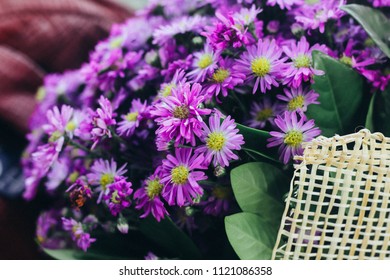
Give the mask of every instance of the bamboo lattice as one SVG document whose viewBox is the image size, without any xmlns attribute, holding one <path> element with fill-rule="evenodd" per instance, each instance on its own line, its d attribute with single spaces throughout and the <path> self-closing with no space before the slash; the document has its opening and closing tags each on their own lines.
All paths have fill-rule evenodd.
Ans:
<svg viewBox="0 0 390 280">
<path fill-rule="evenodd" d="M 344 136 L 336 136 L 331 138 L 319 137 L 305 145 L 304 155 L 294 158 L 301 162 L 297 165 L 291 186 L 273 254 L 273 259 L 383 259 L 390 259 L 390 139 L 379 133 L 372 134 L 365 129 L 356 133 Z"/>
</svg>

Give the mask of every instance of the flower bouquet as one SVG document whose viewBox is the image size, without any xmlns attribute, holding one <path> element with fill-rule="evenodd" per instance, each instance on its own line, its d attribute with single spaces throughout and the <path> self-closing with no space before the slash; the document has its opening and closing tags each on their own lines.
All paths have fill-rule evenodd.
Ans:
<svg viewBox="0 0 390 280">
<path fill-rule="evenodd" d="M 326 137 L 353 132 L 361 126 L 389 135 L 390 127 L 385 120 L 389 117 L 389 50 L 390 22 L 387 17 L 390 1 L 298 0 L 215 0 L 197 1 L 157 0 L 152 2 L 134 18 L 113 27 L 109 37 L 97 44 L 89 59 L 80 69 L 47 76 L 37 95 L 39 103 L 31 120 L 31 132 L 28 136 L 29 144 L 22 159 L 25 177 L 24 199 L 43 199 L 45 207 L 37 222 L 36 239 L 45 252 L 55 258 L 105 259 L 179 258 L 184 259 L 270 259 L 275 244 L 284 206 L 297 159 L 303 152 L 303 144 L 321 135 Z"/>
</svg>

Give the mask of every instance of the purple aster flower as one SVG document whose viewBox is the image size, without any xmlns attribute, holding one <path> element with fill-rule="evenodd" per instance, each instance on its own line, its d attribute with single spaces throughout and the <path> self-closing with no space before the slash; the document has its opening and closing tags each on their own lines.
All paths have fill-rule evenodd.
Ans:
<svg viewBox="0 0 390 280">
<path fill-rule="evenodd" d="M 390 0 L 370 0 L 370 2 L 372 2 L 374 7 L 390 7 Z"/>
<path fill-rule="evenodd" d="M 362 51 L 358 51 L 354 50 L 354 46 L 356 42 L 352 39 L 349 39 L 342 56 L 341 55 L 340 61 L 347 65 L 352 66 L 350 67 L 355 68 L 360 72 L 359 70 L 365 67 L 376 63 L 377 62 L 375 58 L 371 56 L 371 52 L 370 54 L 369 48 L 367 48 Z"/>
<path fill-rule="evenodd" d="M 168 64 L 167 68 L 162 70 L 161 73 L 165 78 L 169 80 L 171 78 L 177 73 L 177 71 L 183 70 L 184 71 L 188 70 L 191 67 L 193 59 L 193 55 L 189 55 L 182 59 L 178 59 Z"/>
<path fill-rule="evenodd" d="M 203 212 L 209 215 L 216 216 L 216 217 L 225 215 L 229 212 L 231 203 L 233 196 L 232 189 L 229 187 L 225 187 L 217 185 L 217 186 L 212 187 L 210 196 L 209 196 L 207 200 L 200 203 L 200 205 L 204 207 Z"/>
<path fill-rule="evenodd" d="M 237 132 L 239 132 L 233 119 L 229 116 L 221 122 L 221 114 L 217 111 L 209 118 L 209 127 L 204 122 L 202 125 L 202 133 L 201 140 L 204 144 L 196 149 L 196 153 L 204 154 L 205 160 L 206 163 L 210 163 L 212 159 L 214 167 L 219 165 L 223 167 L 229 166 L 229 160 L 238 159 L 237 155 L 232 152 L 235 150 L 240 150 L 242 145 L 245 143 L 242 135 Z"/>
<path fill-rule="evenodd" d="M 121 116 L 123 120 L 122 121 L 118 123 L 117 133 L 122 136 L 122 135 L 131 136 L 135 133 L 135 129 L 139 127 L 142 120 L 151 118 L 150 117 L 149 110 L 149 108 L 146 101 L 145 100 L 143 104 L 139 99 L 135 99 L 132 101 L 132 105 L 130 111 L 125 115 Z"/>
<path fill-rule="evenodd" d="M 160 87 L 160 89 L 158 93 L 158 97 L 161 98 L 169 96 L 172 94 L 172 89 L 176 89 L 179 84 L 183 84 L 186 82 L 185 73 L 183 70 L 177 70 L 174 75 L 172 79 L 169 83 L 162 83 Z"/>
<path fill-rule="evenodd" d="M 344 5 L 345 5 L 346 1 L 344 0 L 317 0 L 315 1 L 310 1 L 311 3 L 307 3 L 307 1 L 303 1 L 303 4 L 293 10 L 295 16 L 295 20 L 303 25 L 304 29 L 318 29 L 322 34 L 325 30 L 325 25 L 328 20 L 333 19 L 339 19 L 345 13 L 339 8 Z"/>
<path fill-rule="evenodd" d="M 52 166 L 56 161 L 61 150 L 63 145 L 63 138 L 61 138 L 56 142 L 50 142 L 46 144 L 38 146 L 36 151 L 31 154 L 31 160 L 26 164 L 24 169 L 25 181 L 25 188 L 23 196 L 26 200 L 31 200 L 36 196 L 37 188 L 42 178 L 46 176 Z"/>
<path fill-rule="evenodd" d="M 302 37 L 299 42 L 295 43 L 291 43 L 290 46 L 284 46 L 283 50 L 287 56 L 291 59 L 291 62 L 286 63 L 285 75 L 285 79 L 284 83 L 292 86 L 296 88 L 300 86 L 303 81 L 309 81 L 313 75 L 324 75 L 323 71 L 314 69 L 312 65 L 312 51 L 317 50 L 322 52 L 327 53 L 327 48 L 323 45 L 315 44 L 311 48 L 305 37 Z"/>
<path fill-rule="evenodd" d="M 95 189 L 100 192 L 97 202 L 100 203 L 104 195 L 106 195 L 111 191 L 107 188 L 110 184 L 114 183 L 116 177 L 124 175 L 127 171 L 126 166 L 127 164 L 122 165 L 118 170 L 117 168 L 117 164 L 112 158 L 110 163 L 110 161 L 101 159 L 96 159 L 91 167 L 91 172 L 87 174 L 88 183 L 94 186 L 99 186 Z"/>
<path fill-rule="evenodd" d="M 199 137 L 201 132 L 202 115 L 206 115 L 212 112 L 208 109 L 203 109 L 199 108 L 205 97 L 201 93 L 202 88 L 200 84 L 196 83 L 192 84 L 186 83 L 172 90 L 172 95 L 165 98 L 155 105 L 151 112 L 152 115 L 157 117 L 155 120 L 159 126 L 156 132 L 156 134 L 160 136 L 160 140 L 167 142 L 173 140 L 177 143 L 191 143 L 194 147 L 195 143 L 195 135 Z"/>
<path fill-rule="evenodd" d="M 96 111 L 91 113 L 92 120 L 91 137 L 94 142 L 91 148 L 93 150 L 100 140 L 105 136 L 111 139 L 112 134 L 109 128 L 117 123 L 114 118 L 116 114 L 113 113 L 113 109 L 111 104 L 109 100 L 101 95 L 98 102 L 100 106 Z"/>
<path fill-rule="evenodd" d="M 68 156 L 64 156 L 54 162 L 49 173 L 47 175 L 47 180 L 45 184 L 46 188 L 49 192 L 51 192 L 57 189 L 60 185 L 67 177 L 69 173 L 70 160 Z"/>
<path fill-rule="evenodd" d="M 310 141 L 321 133 L 320 129 L 316 128 L 313 120 L 308 121 L 302 112 L 298 112 L 294 111 L 290 112 L 286 111 L 284 115 L 280 115 L 275 119 L 275 123 L 280 130 L 281 131 L 271 131 L 270 134 L 272 136 L 268 141 L 267 147 L 272 147 L 279 146 L 280 159 L 282 160 L 284 164 L 287 164 L 293 156 L 298 155 L 302 155 L 303 151 L 302 144 L 304 142 Z M 299 120 L 297 119 L 299 114 Z"/>
<path fill-rule="evenodd" d="M 136 204 L 137 204 L 135 208 L 141 210 L 141 209 L 145 212 L 139 217 L 144 218 L 151 214 L 153 215 L 158 222 L 163 219 L 165 215 L 169 215 L 165 208 L 164 204 L 161 200 L 161 196 L 163 185 L 160 178 L 161 168 L 157 168 L 156 172 L 143 182 L 143 186 L 134 193 L 134 197 L 137 201 Z"/>
<path fill-rule="evenodd" d="M 163 45 L 167 43 L 170 39 L 177 35 L 182 34 L 189 32 L 199 33 L 203 30 L 203 26 L 207 23 L 207 19 L 198 15 L 192 16 L 191 17 L 187 16 L 176 19 L 167 25 L 163 25 L 153 32 L 153 44 L 159 45 Z"/>
<path fill-rule="evenodd" d="M 55 141 L 66 133 L 70 136 L 73 136 L 74 126 L 71 122 L 71 119 L 74 111 L 73 108 L 67 105 L 62 105 L 61 112 L 57 106 L 47 112 L 47 123 L 43 127 L 44 131 L 50 136 L 50 141 Z"/>
<path fill-rule="evenodd" d="M 62 217 L 63 229 L 71 233 L 72 240 L 75 241 L 77 246 L 85 252 L 87 251 L 91 244 L 92 243 L 96 241 L 96 239 L 91 237 L 89 233 L 85 232 L 84 227 L 93 227 L 90 225 L 84 224 L 73 219 L 72 218 L 68 219 L 64 217 Z"/>
<path fill-rule="evenodd" d="M 196 53 L 194 55 L 193 66 L 192 64 L 193 70 L 187 74 L 191 81 L 196 82 L 203 82 L 206 78 L 206 77 L 211 75 L 217 67 L 217 63 L 220 56 L 221 50 L 213 51 L 210 45 L 206 43 L 204 50 Z"/>
<path fill-rule="evenodd" d="M 169 205 L 176 205 L 181 206 L 193 203 L 193 199 L 203 194 L 203 190 L 198 182 L 207 179 L 207 177 L 204 172 L 197 170 L 207 168 L 203 165 L 204 157 L 202 154 L 196 154 L 192 155 L 192 149 L 186 148 L 177 148 L 175 151 L 175 156 L 169 154 L 167 157 L 162 163 L 162 174 L 161 183 L 164 184 L 162 195 Z"/>
<path fill-rule="evenodd" d="M 303 1 L 301 0 L 267 0 L 267 5 L 270 6 L 275 6 L 277 3 L 281 9 L 285 9 L 290 10 L 292 6 L 296 4 L 299 4 Z"/>
<path fill-rule="evenodd" d="M 317 100 L 319 96 L 320 95 L 313 90 L 312 90 L 308 87 L 303 88 L 301 84 L 298 88 L 289 88 L 291 89 L 285 88 L 284 91 L 285 95 L 277 95 L 276 97 L 280 100 L 287 102 L 286 107 L 287 111 L 292 111 L 301 110 L 302 112 L 306 112 L 307 108 L 308 105 L 313 104 L 320 104 Z"/>
<path fill-rule="evenodd" d="M 41 246 L 48 249 L 57 249 L 64 248 L 66 244 L 64 238 L 55 235 L 55 233 L 59 228 L 61 226 L 60 222 L 60 218 L 61 212 L 53 209 L 48 211 L 42 212 L 39 216 L 37 221 L 36 232 L 36 237 L 39 244 Z"/>
<path fill-rule="evenodd" d="M 206 28 L 206 31 L 201 34 L 207 37 L 213 49 L 219 50 L 223 50 L 231 46 L 234 48 L 239 48 L 244 45 L 247 45 L 254 42 L 254 38 L 248 31 L 248 27 L 245 27 L 244 22 L 241 22 L 238 17 L 235 19 L 231 13 L 224 15 L 218 10 L 215 15 L 217 19 L 214 24 Z"/>
<path fill-rule="evenodd" d="M 238 72 L 245 74 L 247 78 L 246 81 L 256 80 L 253 89 L 254 94 L 260 86 L 261 93 L 264 93 L 273 86 L 278 87 L 279 85 L 277 80 L 280 79 L 285 66 L 284 62 L 287 58 L 281 58 L 282 50 L 276 45 L 275 40 L 270 41 L 266 39 L 264 41 L 260 39 L 256 45 L 247 47 L 247 52 L 243 53 L 237 63 L 234 67 Z"/>
<path fill-rule="evenodd" d="M 218 63 L 218 68 L 215 70 L 210 79 L 208 79 L 204 89 L 205 94 L 210 98 L 214 96 L 218 96 L 220 92 L 225 98 L 228 94 L 228 90 L 231 90 L 238 85 L 243 83 L 245 76 L 244 74 L 237 71 L 233 68 L 233 60 L 228 58 L 224 59 L 221 58 Z"/>
<path fill-rule="evenodd" d="M 109 184 L 107 187 L 108 192 L 103 196 L 104 201 L 108 206 L 112 215 L 116 216 L 123 211 L 123 209 L 130 207 L 131 203 L 130 196 L 133 192 L 132 183 L 126 181 L 125 177 L 120 176 L 116 176 L 113 183 Z"/>
<path fill-rule="evenodd" d="M 274 126 L 274 118 L 278 115 L 283 111 L 283 106 L 278 102 L 273 101 L 267 96 L 258 102 L 253 102 L 251 108 L 250 112 L 251 118 L 246 122 L 250 127 L 255 128 L 261 129 L 266 126 L 267 122 Z"/>
</svg>

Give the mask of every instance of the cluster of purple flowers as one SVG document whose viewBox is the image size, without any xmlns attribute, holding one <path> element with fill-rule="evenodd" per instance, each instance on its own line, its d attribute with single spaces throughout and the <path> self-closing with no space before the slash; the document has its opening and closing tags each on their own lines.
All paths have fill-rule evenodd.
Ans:
<svg viewBox="0 0 390 280">
<path fill-rule="evenodd" d="M 338 59 L 364 76 L 374 89 L 385 89 L 390 79 L 390 75 L 374 65 L 388 63 L 378 47 L 372 44 L 364 30 L 342 12 L 341 7 L 346 0 L 274 0 L 260 1 L 208 0 L 204 1 L 154 0 L 134 18 L 113 27 L 110 36 L 96 46 L 89 59 L 80 69 L 47 76 L 37 97 L 40 102 L 31 121 L 30 143 L 23 158 L 26 186 L 24 197 L 30 200 L 45 189 L 52 197 L 68 200 L 67 205 L 73 211 L 46 212 L 41 216 L 38 225 L 38 239 L 43 246 L 55 247 L 49 240 L 57 242 L 58 248 L 65 245 L 57 235 L 50 239 L 48 235 L 59 223 L 79 248 L 86 250 L 94 242 L 93 231 L 97 228 L 105 229 L 108 220 L 115 224 L 120 232 L 126 233 L 134 213 L 141 218 L 153 216 L 158 222 L 170 215 L 176 224 L 191 230 L 199 229 L 197 222 L 199 216 L 221 217 L 236 209 L 227 170 L 248 158 L 242 150 L 245 140 L 236 125 L 236 121 L 254 128 L 270 131 L 271 137 L 267 146 L 258 149 L 279 148 L 281 162 L 288 165 L 294 156 L 302 153 L 301 145 L 322 133 L 305 115 L 308 105 L 318 104 L 318 94 L 309 88 L 314 75 L 325 75 L 313 66 L 312 51 L 320 51 Z M 389 1 L 370 1 L 375 6 L 389 6 Z M 328 26 L 334 30 L 324 36 Z M 208 226 L 202 219 L 202 227 Z"/>
</svg>

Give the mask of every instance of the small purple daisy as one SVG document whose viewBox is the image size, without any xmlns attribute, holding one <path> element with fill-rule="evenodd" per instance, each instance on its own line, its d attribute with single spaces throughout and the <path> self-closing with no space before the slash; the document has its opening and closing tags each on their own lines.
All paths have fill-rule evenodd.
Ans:
<svg viewBox="0 0 390 280">
<path fill-rule="evenodd" d="M 245 143 L 242 135 L 237 133 L 239 132 L 233 119 L 229 116 L 221 122 L 221 116 L 219 112 L 217 112 L 211 116 L 209 120 L 209 127 L 204 122 L 202 125 L 202 134 L 201 139 L 205 144 L 196 149 L 196 153 L 204 154 L 206 164 L 212 161 L 214 166 L 223 166 L 221 167 L 229 166 L 229 160 L 238 159 L 237 155 L 233 153 L 233 150 L 240 150 L 242 145 Z"/>
<path fill-rule="evenodd" d="M 194 58 L 192 66 L 193 70 L 188 73 L 186 77 L 189 77 L 192 82 L 203 82 L 206 78 L 212 74 L 217 67 L 217 63 L 219 59 L 221 51 L 219 50 L 214 51 L 208 43 L 206 43 L 204 50 L 194 54 Z"/>
<path fill-rule="evenodd" d="M 105 194 L 106 196 L 109 192 L 108 186 L 113 183 L 116 177 L 124 175 L 127 172 L 126 167 L 126 163 L 117 170 L 117 164 L 112 158 L 110 163 L 110 161 L 101 159 L 96 159 L 90 169 L 91 173 L 87 174 L 88 183 L 94 186 L 99 186 L 96 190 L 101 192 L 100 193 L 97 201 L 99 204 Z"/>
<path fill-rule="evenodd" d="M 118 123 L 117 133 L 121 136 L 124 135 L 128 137 L 133 135 L 135 131 L 135 129 L 139 127 L 142 120 L 147 119 L 150 117 L 149 112 L 149 108 L 146 101 L 142 103 L 139 99 L 135 99 L 132 101 L 132 105 L 130 111 L 126 115 L 122 115 L 122 121 Z"/>
<path fill-rule="evenodd" d="M 272 147 L 279 146 L 280 158 L 286 165 L 294 155 L 302 155 L 303 152 L 302 143 L 309 141 L 316 137 L 321 133 L 320 129 L 316 128 L 313 120 L 308 121 L 302 112 L 298 112 L 294 111 L 290 112 L 286 111 L 283 115 L 280 115 L 275 119 L 275 123 L 282 132 L 272 131 L 270 133 L 271 137 L 268 141 L 267 147 Z M 297 119 L 299 114 L 299 120 Z"/>
<path fill-rule="evenodd" d="M 250 112 L 251 118 L 245 123 L 253 128 L 263 129 L 266 126 L 267 122 L 274 126 L 274 118 L 283 111 L 283 106 L 279 102 L 271 101 L 271 98 L 265 96 L 261 101 L 257 102 L 253 102 L 251 108 Z"/>
<path fill-rule="evenodd" d="M 285 66 L 284 62 L 287 58 L 281 58 L 282 50 L 276 44 L 275 40 L 271 41 L 267 39 L 263 40 L 259 40 L 256 46 L 248 46 L 247 51 L 241 55 L 240 59 L 237 60 L 237 64 L 234 66 L 236 70 L 242 73 L 247 77 L 245 82 L 256 80 L 253 89 L 253 94 L 257 91 L 260 86 L 260 92 L 264 93 L 273 86 L 277 87 L 279 86 L 278 79 L 280 79 Z"/>
<path fill-rule="evenodd" d="M 160 172 L 161 168 L 158 168 L 154 174 L 150 176 L 147 180 L 144 181 L 143 186 L 134 193 L 134 197 L 137 201 L 136 209 L 141 209 L 145 212 L 139 217 L 144 218 L 151 214 L 153 215 L 158 222 L 163 219 L 165 215 L 169 215 L 165 208 L 163 203 L 160 198 L 163 187 L 160 177 Z"/>
<path fill-rule="evenodd" d="M 196 154 L 192 155 L 192 149 L 188 148 L 176 148 L 175 152 L 175 156 L 169 154 L 167 157 L 162 163 L 162 176 L 161 183 L 165 185 L 162 191 L 162 195 L 169 205 L 176 205 L 180 206 L 192 204 L 195 198 L 203 194 L 203 190 L 198 182 L 207 179 L 207 177 L 204 172 L 196 170 L 199 169 L 204 169 L 208 168 L 203 165 L 204 161 L 204 156 L 201 154 Z"/>
<path fill-rule="evenodd" d="M 207 115 L 212 111 L 208 109 L 201 109 L 200 106 L 204 100 L 204 96 L 201 94 L 202 88 L 200 84 L 196 83 L 192 84 L 186 83 L 181 85 L 177 88 L 172 90 L 172 95 L 165 98 L 155 105 L 154 109 L 152 109 L 151 114 L 157 117 L 155 120 L 159 126 L 156 132 L 156 134 L 160 136 L 159 140 L 166 142 L 173 140 L 177 143 L 180 144 L 184 142 L 189 143 L 194 146 L 195 144 L 195 135 L 199 137 L 201 133 L 202 115 Z"/>
<path fill-rule="evenodd" d="M 327 48 L 323 45 L 316 44 L 311 47 L 304 36 L 296 43 L 291 43 L 290 46 L 284 46 L 283 50 L 287 56 L 291 59 L 291 62 L 286 63 L 285 76 L 284 84 L 290 85 L 296 88 L 300 86 L 303 81 L 307 82 L 311 79 L 313 75 L 322 75 L 325 73 L 323 71 L 314 69 L 312 65 L 312 51 L 317 50 L 322 52 L 327 53 Z"/>
<path fill-rule="evenodd" d="M 320 104 L 317 100 L 319 96 L 320 95 L 313 90 L 312 90 L 308 87 L 303 88 L 301 84 L 298 88 L 289 88 L 291 89 L 285 88 L 284 91 L 285 95 L 278 95 L 276 96 L 278 99 L 286 102 L 286 108 L 288 111 L 292 111 L 301 110 L 302 112 L 306 112 L 307 108 L 308 105 L 313 104 Z"/>
<path fill-rule="evenodd" d="M 234 70 L 233 67 L 233 60 L 228 58 L 224 59 L 221 58 L 218 63 L 218 67 L 213 73 L 210 79 L 208 79 L 204 88 L 204 91 L 208 98 L 212 98 L 214 96 L 218 97 L 220 92 L 225 98 L 228 94 L 228 90 L 231 90 L 238 85 L 243 83 L 244 79 L 245 79 L 245 75 L 241 73 Z"/>
<path fill-rule="evenodd" d="M 117 176 L 114 178 L 114 182 L 107 186 L 108 192 L 102 197 L 109 208 L 112 215 L 116 216 L 123 211 L 123 209 L 130 207 L 131 203 L 130 196 L 133 191 L 131 182 L 127 182 L 125 178 L 121 176 Z"/>
</svg>

